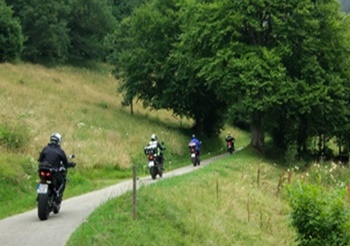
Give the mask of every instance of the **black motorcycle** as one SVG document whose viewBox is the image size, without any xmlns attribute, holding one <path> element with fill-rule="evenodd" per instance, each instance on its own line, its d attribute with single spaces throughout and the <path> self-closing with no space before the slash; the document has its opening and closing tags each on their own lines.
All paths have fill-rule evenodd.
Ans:
<svg viewBox="0 0 350 246">
<path fill-rule="evenodd" d="M 227 150 L 231 155 L 235 150 L 234 143 L 234 139 L 229 139 L 231 140 L 226 140 L 227 144 Z"/>
<path fill-rule="evenodd" d="M 163 176 L 163 169 L 161 161 L 161 156 L 158 155 L 158 152 L 157 147 L 153 146 L 147 146 L 144 148 L 144 152 L 146 156 L 147 155 L 149 171 L 152 178 L 152 179 L 156 179 L 156 178 L 158 174 L 160 178 L 161 177 Z"/>
<path fill-rule="evenodd" d="M 37 194 L 38 216 L 40 220 L 47 220 L 50 213 L 52 212 L 56 215 L 60 209 L 61 199 L 60 195 L 64 189 L 66 180 L 67 169 L 62 166 L 58 168 L 53 167 L 50 163 L 40 163 L 38 169 L 40 180 L 38 184 L 37 190 Z M 69 161 L 67 168 L 75 167 L 75 163 Z M 70 155 L 70 158 L 74 158 L 74 155 Z"/>
<path fill-rule="evenodd" d="M 196 144 L 194 143 L 189 143 L 188 148 L 189 146 L 190 151 L 191 159 L 193 166 L 195 166 L 200 165 L 200 161 L 199 152 L 195 150 Z"/>
</svg>

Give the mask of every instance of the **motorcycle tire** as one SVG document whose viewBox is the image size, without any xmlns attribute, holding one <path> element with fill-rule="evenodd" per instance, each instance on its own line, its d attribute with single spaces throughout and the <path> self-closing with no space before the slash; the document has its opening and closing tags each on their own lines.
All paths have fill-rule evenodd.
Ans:
<svg viewBox="0 0 350 246">
<path fill-rule="evenodd" d="M 39 194 L 38 201 L 38 216 L 40 220 L 47 220 L 50 212 L 49 199 L 49 194 Z"/>
<path fill-rule="evenodd" d="M 193 165 L 194 166 L 198 165 L 197 164 L 197 161 L 195 157 L 193 158 L 191 158 Z"/>
<path fill-rule="evenodd" d="M 161 166 L 158 166 L 158 174 L 160 178 L 163 176 L 163 171 Z"/>
<path fill-rule="evenodd" d="M 153 180 L 156 179 L 157 171 L 155 167 L 154 166 L 150 168 L 150 173 Z"/>
</svg>

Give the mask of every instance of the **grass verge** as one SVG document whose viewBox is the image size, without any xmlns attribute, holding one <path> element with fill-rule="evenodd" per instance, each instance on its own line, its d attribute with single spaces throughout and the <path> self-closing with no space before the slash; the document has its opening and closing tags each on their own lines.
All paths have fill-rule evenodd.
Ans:
<svg viewBox="0 0 350 246">
<path fill-rule="evenodd" d="M 250 149 L 246 149 L 236 154 L 229 156 L 193 173 L 162 180 L 152 185 L 141 187 L 137 194 L 137 219 L 133 220 L 132 192 L 125 194 L 102 205 L 74 232 L 67 245 L 209 245 L 296 245 L 294 231 L 289 224 L 288 216 L 290 211 L 289 207 L 285 200 L 277 195 L 277 186 L 281 169 L 263 160 Z"/>
</svg>

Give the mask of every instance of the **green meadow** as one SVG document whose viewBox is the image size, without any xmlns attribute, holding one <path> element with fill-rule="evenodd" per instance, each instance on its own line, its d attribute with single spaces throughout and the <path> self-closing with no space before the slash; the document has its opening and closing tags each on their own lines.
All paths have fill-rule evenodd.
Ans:
<svg viewBox="0 0 350 246">
<path fill-rule="evenodd" d="M 164 141 L 167 148 L 165 152 L 165 172 L 189 164 L 187 144 L 193 132 L 190 130 L 193 123 L 190 119 L 182 119 L 175 116 L 172 112 L 164 110 L 157 111 L 143 108 L 140 102 L 134 101 L 134 111 L 132 115 L 129 108 L 122 107 L 122 96 L 117 93 L 119 84 L 111 74 L 111 67 L 103 64 L 96 65 L 93 70 L 84 68 L 64 67 L 49 68 L 44 66 L 23 63 L 14 65 L 8 63 L 0 64 L 0 210 L 0 219 L 35 207 L 36 185 L 38 177 L 37 170 L 37 161 L 40 150 L 49 142 L 50 135 L 56 131 L 62 134 L 63 138 L 62 147 L 67 153 L 75 153 L 76 169 L 70 169 L 68 175 L 69 180 L 65 194 L 65 198 L 80 194 L 101 188 L 132 177 L 132 166 L 136 164 L 138 175 L 148 175 L 147 162 L 143 149 L 150 139 L 151 133 L 156 133 L 160 141 Z M 249 140 L 245 133 L 234 128 L 226 128 L 219 137 L 211 139 L 199 136 L 203 142 L 203 158 L 225 152 L 224 135 L 229 131 L 233 132 L 238 140 L 237 147 L 247 146 Z"/>
<path fill-rule="evenodd" d="M 73 233 L 66 245 L 277 245 L 299 245 L 297 230 L 292 226 L 306 218 L 298 229 L 303 230 L 311 223 L 318 232 L 329 237 L 320 242 L 334 242 L 338 240 L 346 240 L 350 226 L 348 210 L 350 199 L 349 168 L 329 162 L 309 163 L 293 160 L 293 149 L 283 158 L 277 150 L 271 149 L 267 138 L 266 157 L 262 156 L 249 147 L 250 134 L 227 125 L 217 137 L 209 138 L 199 135 L 203 143 L 202 160 L 226 152 L 224 137 L 229 130 L 236 137 L 236 148 L 244 148 L 194 172 L 167 179 L 162 179 L 151 185 L 141 186 L 137 193 L 137 215 L 133 213 L 133 194 L 129 192 L 100 206 Z M 132 167 L 136 166 L 138 176 L 148 176 L 147 161 L 143 151 L 152 133 L 156 133 L 160 141 L 164 141 L 167 148 L 165 152 L 165 172 L 190 164 L 187 144 L 192 134 L 192 120 L 175 116 L 171 111 L 144 109 L 141 102 L 134 101 L 134 114 L 130 113 L 130 108 L 122 106 L 122 96 L 117 93 L 119 84 L 111 74 L 112 67 L 98 63 L 91 69 L 64 66 L 52 68 L 24 63 L 14 64 L 5 63 L 0 66 L 0 219 L 36 208 L 37 160 L 40 151 L 48 143 L 51 132 L 60 132 L 63 137 L 62 147 L 68 153 L 75 153 L 77 166 L 69 171 L 65 199 L 115 184 L 132 177 Z M 298 209 L 307 209 L 298 215 Z M 339 226 L 334 230 L 329 230 L 334 225 Z M 324 188 L 326 193 L 319 192 Z M 309 187 L 303 184 L 314 185 Z"/>
</svg>

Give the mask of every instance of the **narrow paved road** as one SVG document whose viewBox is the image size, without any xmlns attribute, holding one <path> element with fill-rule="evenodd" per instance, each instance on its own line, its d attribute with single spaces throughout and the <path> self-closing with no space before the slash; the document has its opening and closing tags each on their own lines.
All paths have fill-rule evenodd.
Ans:
<svg viewBox="0 0 350 246">
<path fill-rule="evenodd" d="M 82 195 L 65 200 L 62 203 L 60 212 L 56 214 L 51 213 L 48 220 L 44 221 L 40 221 L 37 216 L 37 211 L 36 209 L 1 220 L 0 221 L 0 246 L 34 246 L 39 245 L 64 246 L 69 238 L 72 232 L 88 217 L 90 213 L 100 205 L 110 199 L 121 195 L 127 191 L 132 190 L 133 186 L 132 180 L 128 180 L 106 188 Z M 223 154 L 203 161 L 199 167 L 188 166 L 168 172 L 164 173 L 163 179 L 184 174 L 205 166 L 214 161 L 227 156 L 227 154 Z M 148 184 L 155 182 L 160 179 L 153 180 L 149 177 L 140 178 L 137 183 L 137 186 Z"/>
</svg>

